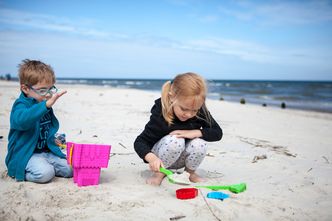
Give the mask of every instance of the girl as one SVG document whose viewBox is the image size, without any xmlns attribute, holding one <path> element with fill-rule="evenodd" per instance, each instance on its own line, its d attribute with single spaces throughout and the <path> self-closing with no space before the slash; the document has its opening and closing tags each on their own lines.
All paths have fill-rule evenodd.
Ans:
<svg viewBox="0 0 332 221">
<path fill-rule="evenodd" d="M 164 167 L 170 169 L 179 169 L 184 167 L 186 171 L 190 174 L 189 178 L 191 182 L 201 182 L 202 178 L 198 176 L 195 172 L 198 167 L 205 157 L 207 149 L 206 141 L 217 141 L 221 139 L 222 135 L 222 131 L 220 127 L 210 114 L 205 105 L 205 101 L 207 92 L 207 87 L 203 78 L 195 73 L 186 73 L 177 75 L 173 81 L 168 81 L 163 85 L 162 90 L 161 98 L 157 99 L 151 110 L 150 120 L 146 125 L 144 130 L 136 139 L 134 143 L 135 150 L 139 156 L 144 162 L 149 163 L 150 169 L 155 173 L 147 180 L 147 184 L 160 185 L 165 175 L 159 172 L 160 167 Z"/>
</svg>

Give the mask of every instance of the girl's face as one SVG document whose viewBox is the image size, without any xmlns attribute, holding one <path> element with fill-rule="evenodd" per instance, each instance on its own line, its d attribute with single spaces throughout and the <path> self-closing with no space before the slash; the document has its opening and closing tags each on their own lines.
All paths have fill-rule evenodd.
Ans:
<svg viewBox="0 0 332 221">
<path fill-rule="evenodd" d="M 22 84 L 21 86 L 21 90 L 25 93 L 27 97 L 29 97 L 33 98 L 39 102 L 50 99 L 52 96 L 56 91 L 57 90 L 53 84 L 54 83 L 47 83 L 44 81 L 42 82 L 38 82 L 37 84 L 33 85 L 28 85 Z"/>
<path fill-rule="evenodd" d="M 186 121 L 189 119 L 194 117 L 197 113 L 203 104 L 203 102 L 199 101 L 193 97 L 191 97 L 187 98 L 177 99 L 173 107 L 173 111 L 177 118 L 181 121 Z"/>
</svg>

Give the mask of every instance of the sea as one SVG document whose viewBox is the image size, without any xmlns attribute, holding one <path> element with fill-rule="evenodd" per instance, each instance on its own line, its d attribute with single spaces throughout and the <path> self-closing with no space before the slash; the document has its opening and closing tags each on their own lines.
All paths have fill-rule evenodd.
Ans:
<svg viewBox="0 0 332 221">
<path fill-rule="evenodd" d="M 241 80 L 208 80 L 208 98 L 218 100 L 222 100 L 240 103 L 241 100 L 248 104 L 253 104 L 265 107 L 269 107 L 269 106 L 281 108 L 281 106 L 292 109 L 307 110 L 322 112 L 332 113 L 332 81 L 273 81 Z M 87 78 L 83 79 L 71 78 L 57 78 L 57 83 L 68 84 L 98 85 L 102 86 L 120 88 L 131 88 L 150 91 L 160 92 L 162 86 L 168 79 L 100 79 Z"/>
</svg>

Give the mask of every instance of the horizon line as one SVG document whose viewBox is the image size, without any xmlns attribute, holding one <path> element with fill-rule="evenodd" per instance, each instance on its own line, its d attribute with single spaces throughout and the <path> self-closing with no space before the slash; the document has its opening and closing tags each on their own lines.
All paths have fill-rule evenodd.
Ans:
<svg viewBox="0 0 332 221">
<path fill-rule="evenodd" d="M 205 80 L 210 81 L 238 81 L 267 82 L 317 82 L 332 83 L 332 79 L 330 80 L 311 80 L 305 79 L 301 80 L 293 79 L 211 79 L 205 78 Z M 94 77 L 96 78 L 90 77 L 56 77 L 56 80 L 136 80 L 140 81 L 140 80 L 165 81 L 171 80 L 171 78 L 117 78 L 111 77 L 113 78 L 108 78 Z M 11 77 L 11 80 L 18 81 L 18 77 Z"/>
</svg>

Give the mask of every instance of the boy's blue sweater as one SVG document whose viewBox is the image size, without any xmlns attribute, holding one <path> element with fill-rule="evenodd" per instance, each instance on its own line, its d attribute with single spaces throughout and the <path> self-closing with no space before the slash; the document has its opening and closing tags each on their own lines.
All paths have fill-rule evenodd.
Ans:
<svg viewBox="0 0 332 221">
<path fill-rule="evenodd" d="M 10 129 L 8 137 L 8 152 L 5 161 L 8 171 L 8 175 L 16 178 L 17 181 L 25 181 L 25 169 L 29 160 L 33 154 L 39 137 L 40 123 L 41 117 L 49 110 L 52 117 L 52 123 L 47 140 L 47 144 L 50 151 L 61 158 L 65 158 L 65 156 L 60 149 L 55 143 L 54 136 L 59 128 L 59 123 L 54 114 L 52 108 L 48 109 L 46 106 L 46 101 L 39 102 L 32 98 L 28 98 L 22 92 L 20 96 L 13 105 L 10 117 Z"/>
</svg>

